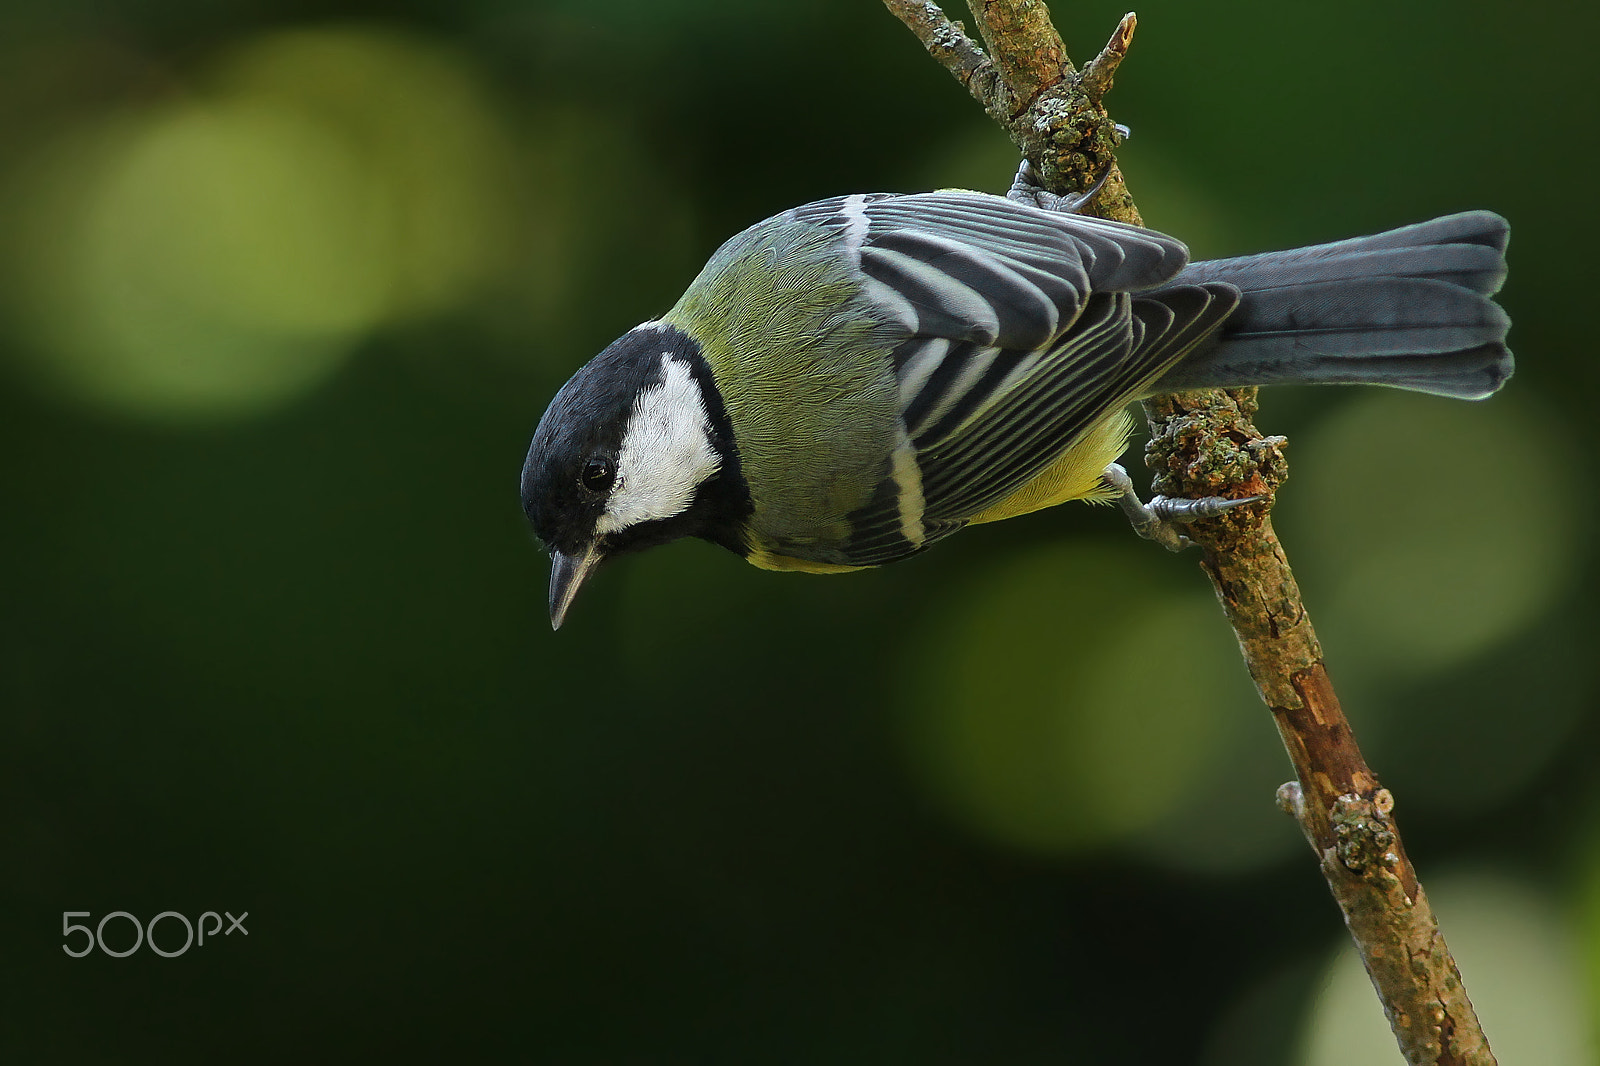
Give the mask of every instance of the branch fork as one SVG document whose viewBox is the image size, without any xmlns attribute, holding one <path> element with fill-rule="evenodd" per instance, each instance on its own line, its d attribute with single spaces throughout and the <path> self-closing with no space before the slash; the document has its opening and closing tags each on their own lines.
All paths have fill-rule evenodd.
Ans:
<svg viewBox="0 0 1600 1066">
<path fill-rule="evenodd" d="M 1074 67 L 1043 3 L 1033 0 L 970 0 L 984 46 L 970 38 L 962 24 L 948 19 L 938 5 L 927 0 L 884 0 L 887 7 L 913 31 L 932 57 L 956 78 L 1010 136 L 1024 157 L 1033 162 L 1041 186 L 1058 194 L 1086 189 L 1114 163 L 1114 151 L 1122 138 L 1101 104 L 1131 43 L 1137 20 L 1131 12 L 1123 18 L 1103 50 L 1081 73 Z M 1119 175 L 1114 169 L 1097 204 L 1133 209 Z"/>
</svg>

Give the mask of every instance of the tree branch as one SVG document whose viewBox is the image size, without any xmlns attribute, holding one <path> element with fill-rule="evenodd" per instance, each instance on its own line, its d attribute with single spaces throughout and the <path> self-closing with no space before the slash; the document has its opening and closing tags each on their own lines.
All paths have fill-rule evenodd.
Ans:
<svg viewBox="0 0 1600 1066">
<path fill-rule="evenodd" d="M 1265 511 L 1286 474 L 1282 437 L 1264 437 L 1254 428 L 1255 388 L 1184 393 L 1153 398 L 1145 404 L 1153 435 L 1145 459 L 1157 472 L 1154 491 L 1165 495 L 1260 494 L 1267 500 L 1187 530 L 1202 549 L 1202 565 L 1237 636 L 1246 665 L 1273 717 L 1299 779 L 1279 789 L 1279 805 L 1295 816 L 1313 851 L 1362 957 L 1403 1054 L 1415 1066 L 1488 1066 L 1495 1062 L 1391 814 L 1395 802 L 1364 759 L 1330 681 L 1320 645 L 1284 552 Z"/>
<path fill-rule="evenodd" d="M 966 35 L 963 25 L 947 19 L 937 5 L 926 0 L 885 0 L 886 6 L 917 36 L 931 56 L 949 71 L 986 109 L 990 110 L 1000 75 L 981 48 Z"/>
<path fill-rule="evenodd" d="M 1265 437 L 1253 426 L 1257 390 L 1246 388 L 1157 396 L 1144 404 L 1152 435 L 1145 461 L 1156 473 L 1154 491 L 1166 496 L 1259 495 L 1263 501 L 1188 527 L 1261 696 L 1270 709 L 1299 779 L 1279 789 L 1279 804 L 1297 818 L 1345 918 L 1404 1055 L 1413 1066 L 1491 1066 L 1495 1062 L 1393 820 L 1393 799 L 1364 760 L 1331 684 L 1318 640 L 1268 513 L 1274 494 L 1286 475 L 1282 437 Z M 991 60 L 934 3 L 883 0 L 1010 134 L 1050 192 L 1083 190 L 1109 161 L 1117 137 L 1101 103 L 1130 44 L 1136 20 L 1126 15 L 1106 47 L 1080 76 L 1074 69 L 1041 0 L 968 0 Z M 1116 171 L 1097 203 L 1102 217 L 1143 224 Z"/>
</svg>

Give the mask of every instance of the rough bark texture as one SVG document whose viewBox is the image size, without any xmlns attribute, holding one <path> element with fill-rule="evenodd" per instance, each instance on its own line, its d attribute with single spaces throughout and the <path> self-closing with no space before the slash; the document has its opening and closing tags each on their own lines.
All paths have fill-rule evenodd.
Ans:
<svg viewBox="0 0 1600 1066">
<path fill-rule="evenodd" d="M 1296 818 L 1312 848 L 1374 984 L 1400 1048 L 1410 1064 L 1486 1066 L 1495 1062 L 1392 816 L 1394 800 L 1364 760 L 1330 680 L 1311 621 L 1266 509 L 1286 474 L 1282 437 L 1263 437 L 1250 422 L 1255 412 L 1254 388 L 1177 394 L 1154 398 L 1146 406 L 1153 433 L 1146 460 L 1156 472 L 1155 490 L 1166 495 L 1263 495 L 1264 500 L 1187 531 L 1203 550 L 1201 563 L 1238 638 L 1242 656 L 1276 724 L 1299 779 L 1279 789 L 1280 805 Z"/>
<path fill-rule="evenodd" d="M 1492 1066 L 1493 1058 L 1393 820 L 1394 800 L 1364 760 L 1329 678 L 1319 643 L 1269 515 L 1273 495 L 1286 475 L 1283 438 L 1263 436 L 1254 426 L 1254 388 L 1183 393 L 1153 398 L 1144 405 L 1152 434 L 1146 457 L 1157 493 L 1169 496 L 1260 496 L 1262 501 L 1188 527 L 1258 690 L 1272 713 L 1298 778 L 1279 789 L 1279 804 L 1295 817 L 1316 854 L 1408 1063 L 1444 1066 Z M 1082 76 L 1076 72 L 1040 0 L 969 0 L 989 57 L 933 3 L 914 0 L 883 1 L 1010 134 L 1051 192 L 1066 193 L 1086 188 L 1110 161 L 1118 135 L 1100 103 L 1131 41 L 1135 22 L 1130 13 Z M 1143 224 L 1115 169 L 1095 207 L 1102 217 Z"/>
</svg>

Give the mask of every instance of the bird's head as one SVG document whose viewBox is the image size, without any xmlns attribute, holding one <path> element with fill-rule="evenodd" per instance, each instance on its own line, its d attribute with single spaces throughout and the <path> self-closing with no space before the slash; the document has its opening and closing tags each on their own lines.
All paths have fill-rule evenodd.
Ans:
<svg viewBox="0 0 1600 1066">
<path fill-rule="evenodd" d="M 694 341 L 675 327 L 648 322 L 623 336 L 581 369 L 557 393 L 534 434 L 522 474 L 521 491 L 526 516 L 551 555 L 550 614 L 553 628 L 559 628 L 577 591 L 603 560 L 694 534 L 726 544 L 728 520 L 737 512 L 742 487 L 725 414 L 709 371 Z"/>
</svg>

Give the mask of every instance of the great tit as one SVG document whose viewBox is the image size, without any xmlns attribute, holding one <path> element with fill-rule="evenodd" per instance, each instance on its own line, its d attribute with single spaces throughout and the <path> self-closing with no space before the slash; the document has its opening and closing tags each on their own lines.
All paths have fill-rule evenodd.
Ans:
<svg viewBox="0 0 1600 1066">
<path fill-rule="evenodd" d="M 603 560 L 687 536 L 709 539 L 762 568 L 831 573 L 881 565 L 920 552 L 965 526 L 1008 518 L 1075 499 L 1107 502 L 1119 492 L 1108 477 L 1131 432 L 1130 402 L 1154 394 L 1195 388 L 1292 383 L 1368 383 L 1461 398 L 1486 398 L 1512 375 L 1507 315 L 1490 299 L 1504 281 L 1508 224 L 1493 212 L 1473 211 L 1333 244 L 1192 264 L 1182 242 L 1158 232 L 975 191 L 840 196 L 784 211 L 727 240 L 669 313 L 633 328 L 578 371 L 556 394 L 533 435 L 520 482 L 525 513 L 552 557 L 549 616 L 558 629 L 576 593 Z"/>
</svg>

